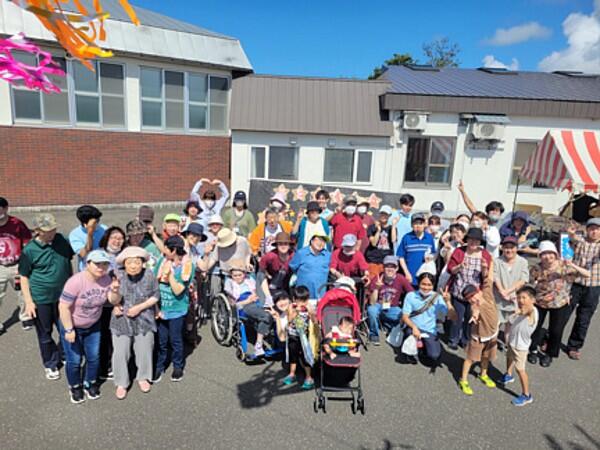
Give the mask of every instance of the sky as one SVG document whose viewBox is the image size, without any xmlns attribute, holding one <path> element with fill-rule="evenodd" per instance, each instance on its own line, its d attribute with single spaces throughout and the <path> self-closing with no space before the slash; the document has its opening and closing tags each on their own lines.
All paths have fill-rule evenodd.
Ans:
<svg viewBox="0 0 600 450">
<path fill-rule="evenodd" d="M 203 0 L 185 1 L 133 0 L 133 4 L 239 39 L 256 73 L 286 75 L 366 78 L 374 68 L 396 53 L 409 53 L 420 62 L 426 63 L 422 50 L 422 44 L 445 36 L 461 48 L 459 58 L 461 67 L 474 68 L 486 66 L 505 67 L 515 70 L 577 70 L 600 74 L 600 0 L 447 0 L 302 0 L 290 1 L 256 0 L 252 2 L 236 0 Z"/>
</svg>

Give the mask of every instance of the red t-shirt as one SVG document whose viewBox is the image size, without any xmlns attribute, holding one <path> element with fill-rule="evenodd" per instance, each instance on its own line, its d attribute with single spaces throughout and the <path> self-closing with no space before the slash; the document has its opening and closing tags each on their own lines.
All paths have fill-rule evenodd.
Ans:
<svg viewBox="0 0 600 450">
<path fill-rule="evenodd" d="M 25 224 L 19 219 L 10 215 L 8 221 L 4 226 L 0 226 L 0 265 L 12 265 L 18 262 L 23 248 L 31 239 L 32 237 L 31 233 Z"/>
<path fill-rule="evenodd" d="M 335 249 L 331 257 L 330 267 L 344 274 L 345 276 L 354 277 L 362 276 L 369 267 L 362 253 L 356 252 L 352 255 L 347 255 L 343 253 L 342 249 Z"/>
<path fill-rule="evenodd" d="M 340 212 L 335 214 L 329 223 L 333 229 L 333 244 L 334 248 L 340 248 L 342 243 L 343 237 L 348 234 L 352 234 L 356 236 L 358 241 L 360 241 L 366 237 L 366 232 L 360 217 L 356 213 L 349 219 L 345 214 Z"/>
<path fill-rule="evenodd" d="M 262 271 L 267 273 L 271 276 L 273 276 L 282 269 L 288 272 L 290 271 L 289 267 L 289 263 L 293 257 L 293 253 L 289 251 L 288 257 L 286 261 L 282 261 L 277 252 L 277 249 L 269 252 L 262 256 L 259 263 L 259 267 Z"/>
<path fill-rule="evenodd" d="M 378 290 L 378 294 L 377 301 L 380 303 L 385 303 L 389 302 L 392 306 L 399 306 L 401 302 L 400 301 L 408 292 L 412 292 L 414 289 L 404 276 L 398 273 L 395 278 L 390 282 L 385 282 L 382 273 L 383 286 L 378 289 L 376 285 L 378 276 L 373 277 L 370 282 L 369 286 L 371 286 L 371 292 Z"/>
</svg>

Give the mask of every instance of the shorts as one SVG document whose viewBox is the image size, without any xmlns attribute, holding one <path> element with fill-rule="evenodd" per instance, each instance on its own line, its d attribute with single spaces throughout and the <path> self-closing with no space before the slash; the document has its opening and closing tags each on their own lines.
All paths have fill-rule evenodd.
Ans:
<svg viewBox="0 0 600 450">
<path fill-rule="evenodd" d="M 514 361 L 516 369 L 521 370 L 525 370 L 528 352 L 527 350 L 518 350 L 514 349 L 511 345 L 507 345 L 507 355 L 508 365 L 512 361 Z"/>
<path fill-rule="evenodd" d="M 291 364 L 296 364 L 300 363 L 301 365 L 306 366 L 307 364 L 305 360 L 301 342 L 299 337 L 295 336 L 288 336 L 287 348 L 288 354 L 288 362 Z"/>
<path fill-rule="evenodd" d="M 497 346 L 497 339 L 495 338 L 485 342 L 481 342 L 472 338 L 468 342 L 466 349 L 466 358 L 472 361 L 476 362 L 480 362 L 482 358 L 492 361 L 496 358 Z"/>
</svg>

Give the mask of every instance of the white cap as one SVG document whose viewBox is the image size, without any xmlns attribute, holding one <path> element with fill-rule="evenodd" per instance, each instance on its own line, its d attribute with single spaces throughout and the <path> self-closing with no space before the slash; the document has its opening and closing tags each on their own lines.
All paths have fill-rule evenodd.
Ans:
<svg viewBox="0 0 600 450">
<path fill-rule="evenodd" d="M 539 254 L 541 254 L 545 252 L 552 252 L 558 255 L 558 252 L 556 247 L 554 243 L 550 241 L 546 240 L 539 243 Z"/>
<path fill-rule="evenodd" d="M 334 284 L 335 286 L 343 289 L 350 290 L 354 293 L 356 289 L 354 280 L 350 277 L 342 276 L 336 280 Z"/>
<path fill-rule="evenodd" d="M 224 225 L 224 223 L 220 215 L 219 214 L 215 214 L 211 216 L 207 223 L 208 225 L 215 224 L 219 224 Z"/>
<path fill-rule="evenodd" d="M 391 206 L 387 205 L 383 205 L 379 210 L 380 213 L 384 213 L 388 215 L 392 215 L 392 210 Z"/>
<path fill-rule="evenodd" d="M 347 234 L 343 236 L 342 245 L 344 247 L 352 247 L 356 245 L 357 241 L 357 237 L 353 234 Z"/>
</svg>

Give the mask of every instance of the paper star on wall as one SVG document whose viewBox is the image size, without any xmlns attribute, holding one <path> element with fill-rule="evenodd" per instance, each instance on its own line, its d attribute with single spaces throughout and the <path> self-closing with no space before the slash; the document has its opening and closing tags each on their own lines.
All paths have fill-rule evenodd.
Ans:
<svg viewBox="0 0 600 450">
<path fill-rule="evenodd" d="M 295 201 L 299 201 L 304 202 L 306 198 L 306 196 L 310 193 L 301 185 L 300 185 L 295 189 L 291 190 L 294 202 Z"/>
<path fill-rule="evenodd" d="M 334 192 L 330 194 L 330 197 L 333 202 L 334 203 L 338 205 L 342 205 L 343 201 L 346 196 L 346 195 L 341 192 L 338 187 Z"/>
<path fill-rule="evenodd" d="M 290 190 L 286 188 L 286 187 L 283 183 L 281 184 L 275 188 L 273 188 L 273 191 L 275 194 L 280 193 L 283 195 L 285 200 L 287 200 L 287 197 L 290 191 Z"/>
<path fill-rule="evenodd" d="M 318 186 L 316 189 L 310 192 L 310 198 L 312 201 L 316 201 L 316 196 L 317 192 L 318 192 L 323 189 L 322 188 L 321 186 Z"/>
<path fill-rule="evenodd" d="M 377 195 L 373 193 L 368 197 L 368 200 L 370 207 L 375 209 L 379 209 L 382 198 L 377 197 Z"/>
</svg>

